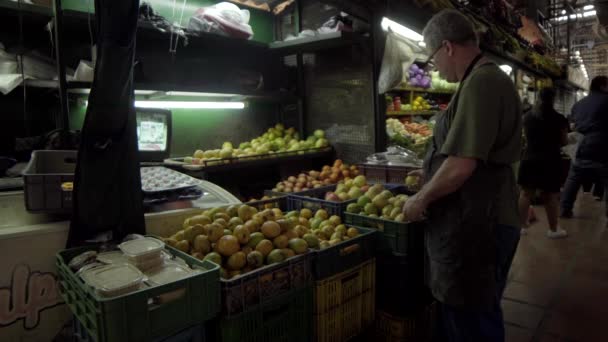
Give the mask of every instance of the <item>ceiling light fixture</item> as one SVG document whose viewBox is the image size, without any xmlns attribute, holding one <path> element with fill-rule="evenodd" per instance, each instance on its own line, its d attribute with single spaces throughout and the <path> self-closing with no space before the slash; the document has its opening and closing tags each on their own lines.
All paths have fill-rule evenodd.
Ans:
<svg viewBox="0 0 608 342">
<path fill-rule="evenodd" d="M 134 104 L 136 108 L 150 108 L 173 109 L 241 109 L 245 109 L 245 102 L 225 102 L 181 101 L 149 101 L 145 100 L 141 101 L 137 100 Z M 88 106 L 88 101 L 85 101 L 85 107 Z"/>
<path fill-rule="evenodd" d="M 420 34 L 409 28 L 389 19 L 384 16 L 381 22 L 381 26 L 384 31 L 388 31 L 390 27 L 390 29 L 394 32 L 404 37 L 418 42 L 423 40 L 423 36 Z"/>
</svg>

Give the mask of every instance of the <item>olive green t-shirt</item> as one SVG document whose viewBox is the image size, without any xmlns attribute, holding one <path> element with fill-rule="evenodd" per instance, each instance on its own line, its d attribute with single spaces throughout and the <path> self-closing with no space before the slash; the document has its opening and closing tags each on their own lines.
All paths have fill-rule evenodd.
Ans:
<svg viewBox="0 0 608 342">
<path fill-rule="evenodd" d="M 485 162 L 495 164 L 512 165 L 520 159 L 521 151 L 521 126 L 522 110 L 519 96 L 511 79 L 497 65 L 485 65 L 476 67 L 461 86 L 459 98 L 450 129 L 445 142 L 441 150 L 442 154 L 453 156 L 476 159 L 480 162 Z M 520 223 L 517 207 L 517 190 L 515 178 L 511 172 L 508 176 L 502 174 L 495 180 L 500 183 L 500 190 L 496 198 L 496 206 L 498 210 L 498 223 L 515 227 L 519 227 Z"/>
</svg>

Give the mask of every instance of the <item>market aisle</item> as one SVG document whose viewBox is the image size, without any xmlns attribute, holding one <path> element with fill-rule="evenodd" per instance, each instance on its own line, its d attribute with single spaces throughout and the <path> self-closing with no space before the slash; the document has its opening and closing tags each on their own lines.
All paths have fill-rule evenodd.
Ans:
<svg viewBox="0 0 608 342">
<path fill-rule="evenodd" d="M 606 326 L 608 314 L 608 235 L 603 203 L 597 202 L 589 195 L 580 195 L 575 210 L 575 218 L 568 220 L 562 220 L 560 224 L 567 230 L 570 236 L 561 240 L 549 240 L 545 235 L 547 227 L 544 209 L 537 206 L 536 210 L 539 221 L 532 226 L 528 236 L 522 236 L 509 278 L 509 282 L 504 296 L 503 305 L 507 334 L 507 342 L 542 342 L 565 341 L 603 342 L 608 341 L 608 330 Z"/>
</svg>

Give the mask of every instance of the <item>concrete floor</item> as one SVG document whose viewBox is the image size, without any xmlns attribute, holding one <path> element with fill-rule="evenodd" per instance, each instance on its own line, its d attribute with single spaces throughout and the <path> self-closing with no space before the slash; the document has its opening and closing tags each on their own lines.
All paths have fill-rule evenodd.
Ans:
<svg viewBox="0 0 608 342">
<path fill-rule="evenodd" d="M 502 302 L 508 342 L 538 342 L 569 341 L 602 342 L 608 341 L 608 231 L 604 214 L 604 204 L 593 199 L 591 195 L 581 193 L 574 209 L 574 218 L 561 221 L 559 225 L 568 231 L 569 237 L 557 241 L 546 238 L 547 223 L 543 207 L 535 207 L 539 221 L 532 225 L 527 236 L 522 236 L 512 267 L 507 288 Z"/>
</svg>

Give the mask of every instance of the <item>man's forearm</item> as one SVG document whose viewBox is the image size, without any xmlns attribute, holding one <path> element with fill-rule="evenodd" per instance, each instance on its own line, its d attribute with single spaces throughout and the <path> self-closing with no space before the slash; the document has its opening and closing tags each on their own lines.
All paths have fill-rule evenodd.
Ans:
<svg viewBox="0 0 608 342">
<path fill-rule="evenodd" d="M 430 181 L 424 185 L 418 194 L 421 200 L 428 205 L 433 202 L 458 190 L 472 174 L 476 167 L 477 163 L 475 159 L 455 157 L 448 157 L 443 163 Z"/>
</svg>

